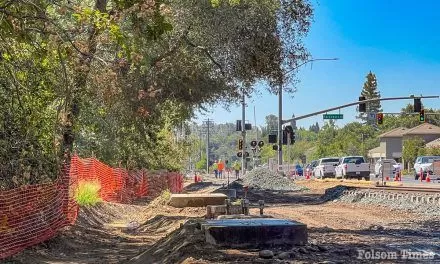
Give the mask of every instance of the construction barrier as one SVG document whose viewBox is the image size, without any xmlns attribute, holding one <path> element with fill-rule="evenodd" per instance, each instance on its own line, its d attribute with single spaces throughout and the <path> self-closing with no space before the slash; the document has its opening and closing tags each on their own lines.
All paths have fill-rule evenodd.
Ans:
<svg viewBox="0 0 440 264">
<path fill-rule="evenodd" d="M 130 171 L 120 168 L 113 168 L 93 158 L 85 159 L 74 156 L 71 161 L 70 168 L 65 168 L 60 178 L 52 183 L 25 186 L 18 188 L 0 192 L 0 260 L 13 255 L 28 247 L 42 242 L 54 236 L 58 230 L 66 226 L 74 224 L 77 218 L 79 208 L 75 201 L 78 183 L 82 181 L 99 181 L 101 185 L 100 196 L 103 201 L 123 203 L 131 203 L 137 198 L 149 196 L 154 197 L 158 196 L 163 190 L 168 189 L 175 194 L 183 190 L 183 175 L 175 172 L 149 172 L 145 170 Z"/>
</svg>

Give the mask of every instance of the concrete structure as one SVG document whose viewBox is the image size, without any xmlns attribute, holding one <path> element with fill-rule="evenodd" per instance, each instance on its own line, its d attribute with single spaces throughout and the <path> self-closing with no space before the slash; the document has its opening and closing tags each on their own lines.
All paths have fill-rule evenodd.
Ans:
<svg viewBox="0 0 440 264">
<path fill-rule="evenodd" d="M 226 215 L 226 210 L 227 212 L 226 205 L 209 205 L 206 207 L 207 211 L 206 218 L 209 219 L 214 219 L 221 215 Z M 231 205 L 229 209 L 229 214 L 242 214 L 243 212 L 242 213 L 243 210 L 241 204 L 239 205 Z"/>
<path fill-rule="evenodd" d="M 224 205 L 227 198 L 226 194 L 216 193 L 207 193 L 205 194 L 172 194 L 170 200 L 169 205 L 175 207 L 179 208 L 188 207 L 204 207 L 210 205 Z"/>
<path fill-rule="evenodd" d="M 221 246 L 237 248 L 256 247 L 264 245 L 305 245 L 307 242 L 307 225 L 297 222 L 283 219 L 265 218 L 254 218 L 252 219 L 232 219 L 208 220 L 206 224 L 202 224 L 202 229 L 205 233 L 206 242 L 217 246 Z"/>
<path fill-rule="evenodd" d="M 427 143 L 440 138 L 440 127 L 428 123 L 424 123 L 420 125 L 413 128 L 406 128 L 400 127 L 389 131 L 380 135 L 380 146 L 369 151 L 368 154 L 371 163 L 375 163 L 379 158 L 395 159 L 398 163 L 399 162 L 403 163 L 402 157 L 403 147 L 403 142 L 404 140 L 417 137 L 423 139 Z"/>
</svg>

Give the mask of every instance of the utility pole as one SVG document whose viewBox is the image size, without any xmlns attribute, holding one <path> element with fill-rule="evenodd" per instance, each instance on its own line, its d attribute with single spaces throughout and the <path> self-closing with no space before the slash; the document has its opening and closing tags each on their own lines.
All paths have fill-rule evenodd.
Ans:
<svg viewBox="0 0 440 264">
<path fill-rule="evenodd" d="M 245 106 L 246 108 L 245 99 L 245 91 L 243 87 L 242 90 L 242 127 L 241 125 L 242 131 L 242 138 L 243 142 L 242 155 L 242 175 L 243 177 L 246 171 L 246 159 L 245 155 L 246 151 L 246 138 L 245 119 Z"/>
<path fill-rule="evenodd" d="M 210 142 L 210 127 L 213 123 L 213 121 L 208 118 L 207 120 L 203 121 L 206 129 L 206 170 L 209 175 L 209 168 L 210 154 L 209 150 Z"/>
</svg>

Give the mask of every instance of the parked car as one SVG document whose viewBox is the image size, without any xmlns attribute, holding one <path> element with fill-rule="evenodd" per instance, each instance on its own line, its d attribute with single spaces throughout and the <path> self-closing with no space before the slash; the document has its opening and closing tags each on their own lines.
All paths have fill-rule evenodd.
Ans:
<svg viewBox="0 0 440 264">
<path fill-rule="evenodd" d="M 339 163 L 339 158 L 335 157 L 330 157 L 326 158 L 323 158 L 318 160 L 317 165 L 313 170 L 313 174 L 317 177 L 323 178 L 328 177 L 335 177 L 336 173 L 335 172 L 335 168 Z"/>
<path fill-rule="evenodd" d="M 417 157 L 415 162 L 414 165 L 414 174 L 415 180 L 418 180 L 422 171 L 423 175 L 422 177 L 424 181 L 425 180 L 427 175 L 432 175 L 433 173 L 433 162 L 439 160 L 440 160 L 440 156 L 421 156 Z"/>
<path fill-rule="evenodd" d="M 315 167 L 316 167 L 318 161 L 317 160 L 313 160 L 311 163 L 306 165 L 306 169 L 305 170 L 307 174 L 312 175 L 314 176 L 313 172 Z"/>
<path fill-rule="evenodd" d="M 396 162 L 394 159 L 380 159 L 376 162 L 375 167 L 375 176 L 376 178 L 381 176 L 382 174 L 383 168 L 383 164 L 387 162 L 391 163 L 393 168 L 392 172 L 393 176 L 397 173 L 401 171 L 401 164 Z"/>
<path fill-rule="evenodd" d="M 364 157 L 360 156 L 348 156 L 340 158 L 339 165 L 335 169 L 336 173 L 336 177 L 341 178 L 353 178 L 369 180 L 370 178 L 370 164 L 365 161 Z"/>
</svg>

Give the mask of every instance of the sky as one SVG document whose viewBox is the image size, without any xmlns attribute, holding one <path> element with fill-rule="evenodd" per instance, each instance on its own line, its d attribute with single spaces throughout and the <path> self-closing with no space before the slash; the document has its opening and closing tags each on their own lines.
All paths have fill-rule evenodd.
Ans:
<svg viewBox="0 0 440 264">
<path fill-rule="evenodd" d="M 416 95 L 440 95 L 440 17 L 438 13 L 440 1 L 432 0 L 418 2 L 406 0 L 372 0 L 366 1 L 338 0 L 311 0 L 314 7 L 314 22 L 305 41 L 306 46 L 314 58 L 339 58 L 339 61 L 318 61 L 302 67 L 297 75 L 300 82 L 297 86 L 297 92 L 291 95 L 285 94 L 283 100 L 283 119 L 288 119 L 294 114 L 298 116 L 357 101 L 367 74 L 371 70 L 376 76 L 381 97 L 388 97 Z M 265 91 L 264 87 L 259 85 L 259 93 L 247 99 L 246 119 L 254 125 L 254 106 L 257 126 L 265 125 L 265 116 L 272 114 L 278 115 L 278 97 Z M 227 111 L 221 106 L 215 106 L 207 113 L 199 114 L 195 121 L 199 123 L 208 118 L 217 123 L 234 122 L 241 117 L 241 106 L 233 106 Z M 397 112 L 413 100 L 382 101 L 383 112 Z M 357 114 L 355 106 L 339 110 L 345 119 L 335 122 L 339 126 L 354 121 Z M 317 121 L 321 126 L 324 122 L 322 115 L 297 121 L 297 126 L 307 128 Z M 440 108 L 440 99 L 422 99 L 424 107 Z M 339 113 L 338 110 L 328 113 Z"/>
</svg>

